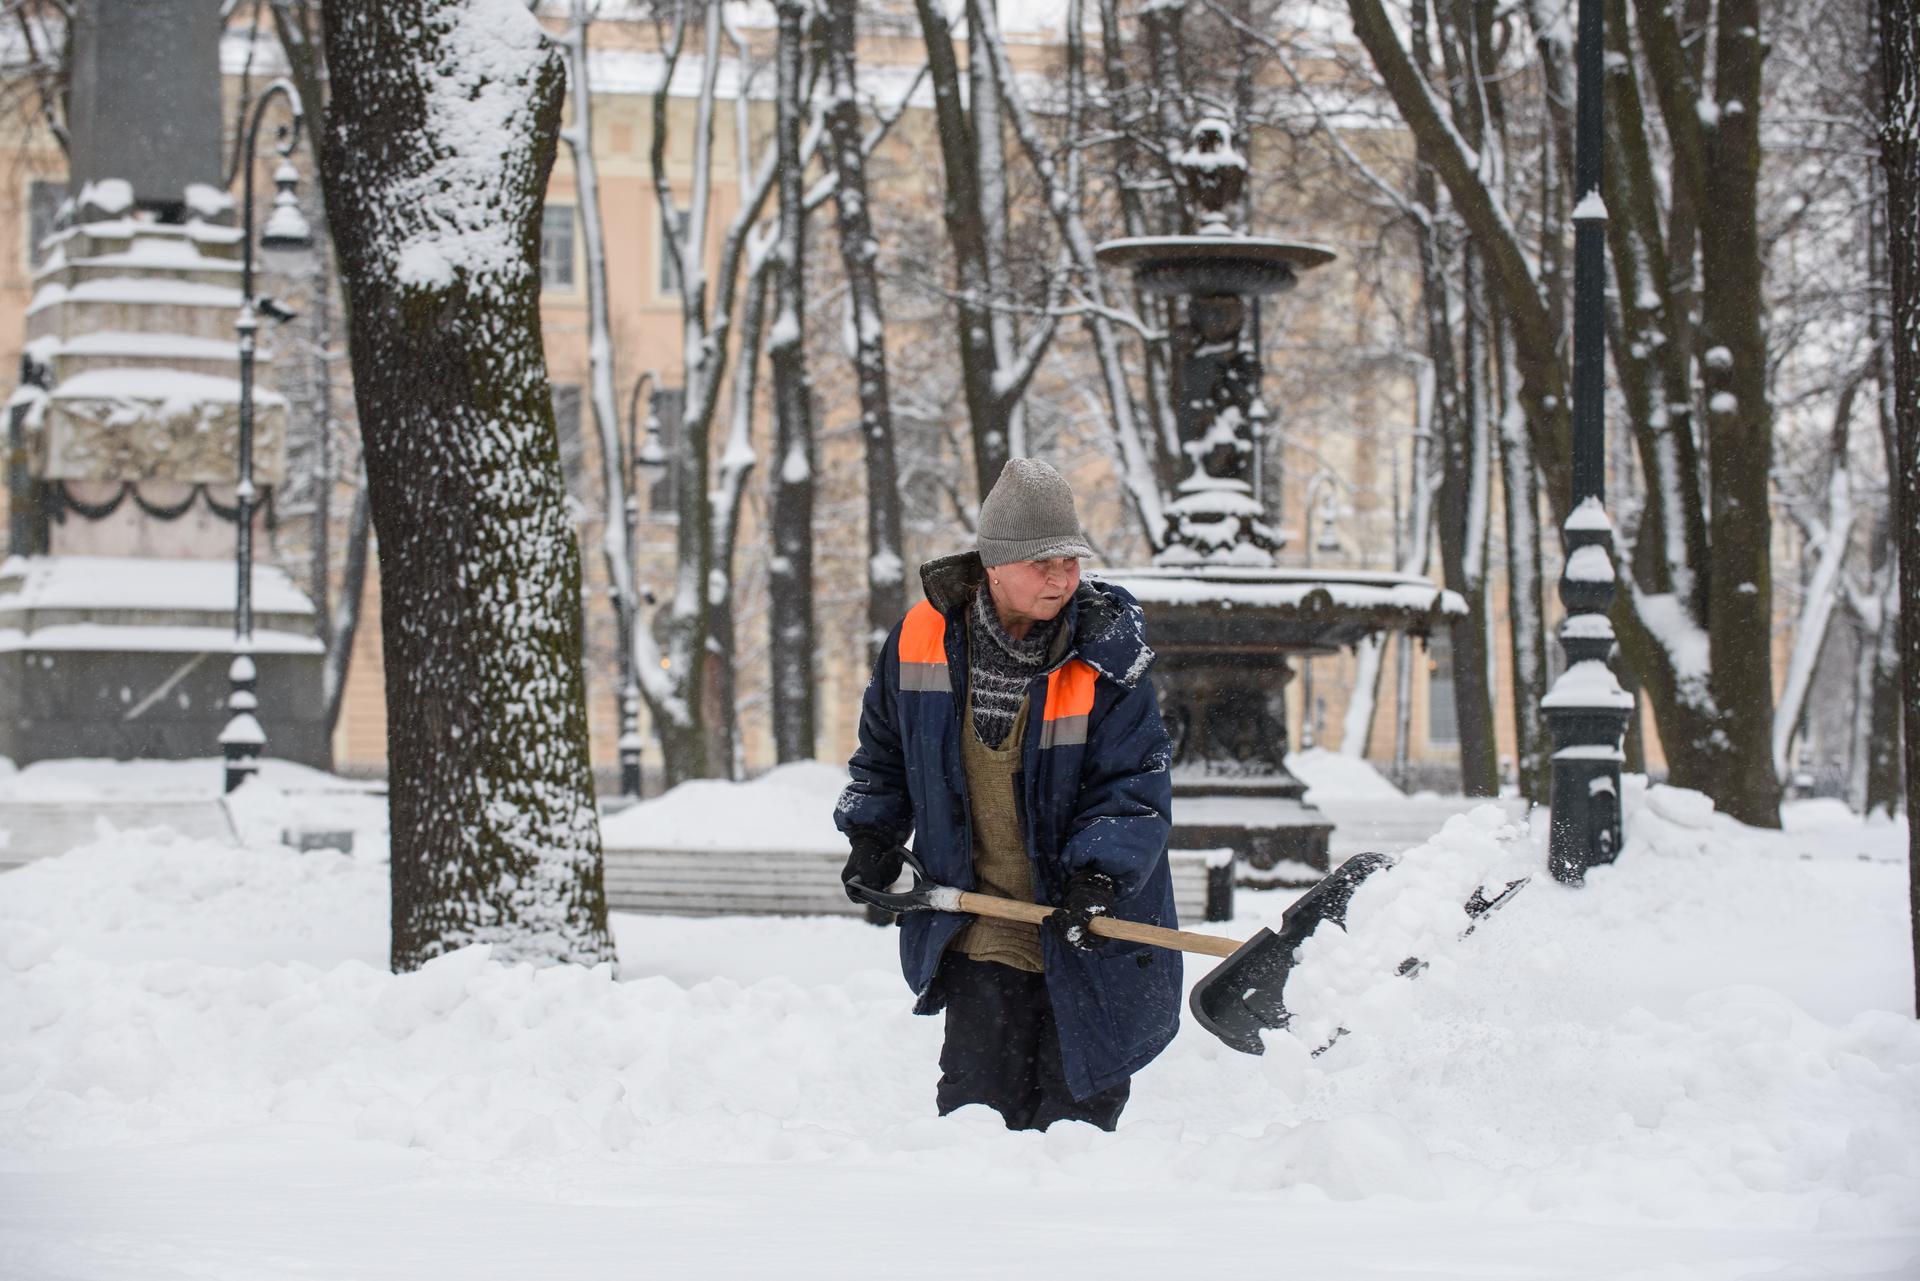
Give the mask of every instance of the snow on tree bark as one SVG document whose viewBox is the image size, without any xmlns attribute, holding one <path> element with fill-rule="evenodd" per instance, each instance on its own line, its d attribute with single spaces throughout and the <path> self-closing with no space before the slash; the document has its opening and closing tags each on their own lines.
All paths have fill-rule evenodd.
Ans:
<svg viewBox="0 0 1920 1281">
<path fill-rule="evenodd" d="M 1773 766 L 1783 785 L 1789 777 L 1790 750 L 1800 726 L 1819 657 L 1825 647 L 1832 619 L 1841 595 L 1841 570 L 1850 548 L 1856 517 L 1849 452 L 1850 418 L 1860 379 L 1842 393 L 1832 434 L 1826 509 L 1821 519 L 1807 531 L 1815 563 L 1794 628 L 1794 643 L 1789 659 L 1785 683 L 1775 713 L 1772 738 Z"/>
<path fill-rule="evenodd" d="M 954 33 L 941 0 L 914 0 L 926 45 L 944 179 L 943 216 L 955 263 L 958 342 L 963 386 L 971 427 L 977 495 L 984 499 L 1009 456 L 1011 402 L 996 393 L 994 379 L 997 367 L 993 338 L 987 223 L 972 124 L 965 105 L 961 72 L 954 50 Z"/>
<path fill-rule="evenodd" d="M 562 64 L 531 15 L 516 0 L 339 0 L 326 8 L 326 51 L 333 92 L 328 112 L 329 212 L 352 293 L 355 386 L 381 552 L 392 833 L 392 965 L 405 971 L 454 948 L 489 942 L 507 960 L 594 963 L 612 960 L 587 741 L 581 658 L 580 559 L 565 513 L 558 447 L 541 346 L 537 267 L 539 226 L 565 89 Z"/>
<path fill-rule="evenodd" d="M 1503 326 L 1496 327 L 1502 406 L 1497 422 L 1503 487 L 1508 578 L 1508 613 L 1512 659 L 1511 672 L 1516 740 L 1515 767 L 1520 794 L 1537 803 L 1548 803 L 1551 783 L 1551 740 L 1540 709 L 1548 690 L 1548 662 L 1538 473 L 1518 396 L 1509 340 Z"/>
<path fill-rule="evenodd" d="M 1429 143 L 1415 140 L 1415 199 L 1426 215 L 1416 222 L 1423 317 L 1437 393 L 1435 417 L 1439 471 L 1435 514 L 1444 584 L 1466 600 L 1468 614 L 1452 623 L 1450 647 L 1462 791 L 1471 796 L 1497 795 L 1499 783 L 1488 669 L 1486 553 L 1488 535 L 1486 489 L 1489 482 L 1487 369 L 1480 252 L 1471 239 L 1458 249 L 1463 334 L 1456 335 L 1447 249 L 1441 238 L 1439 191 Z M 1415 64 L 1426 67 L 1437 44 L 1446 63 L 1454 64 L 1455 33 L 1444 20 L 1430 33 L 1426 6 L 1414 8 L 1410 33 Z M 1470 99 L 1457 95 L 1451 107 L 1457 124 L 1473 131 L 1475 142 L 1485 145 L 1485 131 L 1466 109 Z"/>
<path fill-rule="evenodd" d="M 572 108 L 571 122 L 561 133 L 574 169 L 577 211 L 583 240 L 588 318 L 589 406 L 600 452 L 603 499 L 601 546 L 617 622 L 618 642 L 638 683 L 652 685 L 652 701 L 659 706 L 678 697 L 661 671 L 651 633 L 639 624 L 640 598 L 629 546 L 628 505 L 633 501 L 631 463 L 622 444 L 616 402 L 606 260 L 606 244 L 593 143 L 592 90 L 588 56 L 592 14 L 586 0 L 570 0 L 568 29 L 557 42 L 565 58 Z M 627 690 L 615 690 L 616 702 L 627 698 Z"/>
<path fill-rule="evenodd" d="M 1101 45 L 1102 93 L 1098 95 L 1107 132 L 1115 141 L 1111 172 L 1124 235 L 1132 238 L 1153 233 L 1142 188 L 1156 184 L 1156 176 L 1148 173 L 1147 157 L 1153 149 L 1134 136 L 1134 115 L 1129 105 L 1133 92 L 1125 59 L 1127 41 L 1120 24 L 1117 0 L 1098 0 Z M 1149 452 L 1161 492 L 1173 492 L 1183 474 L 1184 461 L 1171 400 L 1171 300 L 1153 298 L 1135 282 L 1129 292 L 1135 313 L 1147 319 L 1162 336 L 1142 343 L 1143 406 Z M 1077 41 L 1085 23 L 1080 16 L 1082 0 L 1070 0 L 1067 34 L 1070 43 Z M 1069 48 L 1070 66 L 1078 66 L 1074 49 Z"/>
<path fill-rule="evenodd" d="M 1462 248 L 1462 289 L 1466 299 L 1457 389 L 1442 386 L 1442 403 L 1453 400 L 1452 412 L 1442 412 L 1441 477 L 1436 516 L 1445 586 L 1461 594 L 1467 605 L 1467 615 L 1452 622 L 1450 646 L 1462 791 L 1469 796 L 1497 796 L 1500 780 L 1494 730 L 1488 625 L 1487 551 L 1490 533 L 1487 494 L 1491 478 L 1489 406 L 1485 324 L 1477 300 L 1482 284 L 1477 253 L 1471 243 Z M 1453 342 L 1443 317 L 1431 341 L 1437 347 Z M 1430 318 L 1449 309 L 1444 291 L 1426 306 Z"/>
<path fill-rule="evenodd" d="M 769 569 L 769 609 L 772 725 L 776 759 L 782 763 L 813 758 L 816 744 L 812 522 L 815 466 L 812 414 L 812 391 L 805 350 L 805 280 L 806 178 L 801 146 L 805 85 L 803 61 L 812 9 L 804 0 L 779 0 L 776 58 L 776 117 L 779 237 L 774 251 L 777 294 L 774 323 L 766 341 L 773 384 L 776 435 L 770 521 L 773 554 Z"/>
<path fill-rule="evenodd" d="M 1014 297 L 1009 261 L 1010 232 L 1005 133 L 990 68 L 991 61 L 981 47 L 980 23 L 968 12 L 968 108 L 975 150 L 974 163 L 979 183 L 985 252 L 985 277 L 989 298 L 1004 299 Z M 1018 361 L 1019 338 L 1011 311 L 996 307 L 986 312 L 996 372 L 1014 368 Z M 1023 400 L 1014 399 L 1006 410 L 1006 441 L 1009 456 L 1024 457 L 1030 453 Z M 997 0 L 979 0 L 983 4 L 997 8 Z"/>
<path fill-rule="evenodd" d="M 825 0 L 828 89 L 827 123 L 837 184 L 835 195 L 840 256 L 848 282 L 853 350 L 849 353 L 855 370 L 866 471 L 868 564 L 868 664 L 870 668 L 892 627 L 905 613 L 907 601 L 902 546 L 902 521 L 877 258 L 878 245 L 869 211 L 864 150 L 856 88 L 856 0 Z"/>
<path fill-rule="evenodd" d="M 695 6 L 694 0 L 674 0 L 660 77 L 652 96 L 651 175 L 659 208 L 670 211 L 679 205 L 668 160 L 670 86 L 686 48 L 689 26 L 698 9 L 701 44 L 685 216 L 663 218 L 662 246 L 676 264 L 680 284 L 681 346 L 685 382 L 680 447 L 673 461 L 681 504 L 676 530 L 675 584 L 665 603 L 666 665 L 650 664 L 666 678 L 671 699 L 645 694 L 661 742 L 667 782 L 734 774 L 738 752 L 733 639 L 733 559 L 741 493 L 754 461 L 750 438 L 751 413 L 736 421 L 725 450 L 718 488 L 710 486 L 712 429 L 728 371 L 739 286 L 755 237 L 755 226 L 776 178 L 774 148 L 752 152 L 744 113 L 735 113 L 739 204 L 722 237 L 716 271 L 707 270 L 714 156 L 713 135 L 719 89 L 722 34 L 733 40 L 720 5 Z M 750 385 L 758 346 L 745 340 L 737 346 Z M 754 72 L 744 71 L 738 100 L 751 101 Z M 736 38 L 737 65 L 745 69 L 744 51 Z"/>
</svg>

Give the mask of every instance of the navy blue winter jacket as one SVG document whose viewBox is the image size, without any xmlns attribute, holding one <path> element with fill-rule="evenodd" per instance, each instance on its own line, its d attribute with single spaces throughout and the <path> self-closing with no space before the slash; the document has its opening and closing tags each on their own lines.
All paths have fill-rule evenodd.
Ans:
<svg viewBox="0 0 1920 1281">
<path fill-rule="evenodd" d="M 1155 656 L 1145 643 L 1143 612 L 1125 589 L 1088 579 L 1070 601 L 1047 670 L 1033 680 L 1016 790 L 1038 903 L 1056 905 L 1075 870 L 1096 868 L 1118 884 L 1115 916 L 1161 926 L 1177 927 L 1166 847 L 1170 828 L 1169 742 L 1148 670 Z M 836 806 L 836 824 L 849 835 L 862 830 L 912 846 L 934 882 L 974 890 L 969 808 L 960 737 L 965 713 L 967 607 L 985 574 L 976 552 L 931 561 L 920 571 L 927 595 L 889 635 L 864 696 L 857 751 L 849 763 L 851 782 Z M 1113 1086 L 1140 1069 L 1167 1045 L 1177 1030 L 1181 969 L 1179 953 L 1109 940 L 1089 952 L 1075 949 L 1043 929 L 1044 966 L 1068 1085 L 1080 1099 Z M 961 914 L 918 912 L 905 916 L 900 941 L 903 971 L 925 1015 L 943 1004 L 931 985 L 943 951 L 969 919 Z"/>
</svg>

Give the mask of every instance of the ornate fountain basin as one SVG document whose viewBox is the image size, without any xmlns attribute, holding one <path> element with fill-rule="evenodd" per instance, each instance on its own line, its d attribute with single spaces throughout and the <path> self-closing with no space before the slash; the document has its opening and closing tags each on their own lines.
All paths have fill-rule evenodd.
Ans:
<svg viewBox="0 0 1920 1281">
<path fill-rule="evenodd" d="M 1174 848 L 1234 848 L 1242 884 L 1257 887 L 1304 882 L 1327 868 L 1331 822 L 1305 799 L 1305 786 L 1285 765 L 1288 740 L 1285 686 L 1294 676 L 1293 657 L 1331 654 L 1375 633 L 1397 631 L 1423 636 L 1467 613 L 1463 599 L 1421 577 L 1390 573 L 1219 567 L 1094 570 L 1094 576 L 1125 588 L 1138 599 L 1146 616 L 1148 641 L 1160 658 L 1152 670 L 1172 744 Z"/>
<path fill-rule="evenodd" d="M 1423 577 L 1389 572 L 1203 566 L 1099 569 L 1091 575 L 1124 587 L 1139 600 L 1148 618 L 1150 643 L 1162 655 L 1184 648 L 1229 644 L 1291 654 L 1331 654 L 1377 632 L 1406 630 L 1421 636 L 1467 612 L 1463 599 Z"/>
<path fill-rule="evenodd" d="M 1321 246 L 1259 237 L 1201 234 L 1127 238 L 1102 243 L 1095 252 L 1099 263 L 1110 269 L 1131 271 L 1142 290 L 1164 296 L 1197 295 L 1273 295 L 1293 288 L 1301 272 L 1330 263 L 1337 254 Z"/>
</svg>

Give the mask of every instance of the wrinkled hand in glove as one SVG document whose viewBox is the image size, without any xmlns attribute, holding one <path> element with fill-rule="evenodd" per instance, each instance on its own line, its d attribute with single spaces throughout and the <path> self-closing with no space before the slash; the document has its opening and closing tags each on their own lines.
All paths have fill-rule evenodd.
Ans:
<svg viewBox="0 0 1920 1281">
<path fill-rule="evenodd" d="M 1094 917 L 1109 915 L 1117 896 L 1117 886 L 1111 878 L 1099 872 L 1084 869 L 1072 875 L 1060 904 L 1044 921 L 1069 945 L 1081 950 L 1093 950 L 1104 940 L 1087 928 Z"/>
<path fill-rule="evenodd" d="M 842 871 L 843 888 L 856 880 L 870 889 L 885 890 L 898 879 L 904 863 L 899 845 L 882 837 L 859 832 L 851 838 L 852 852 Z M 847 887 L 848 898 L 856 903 L 865 902 Z"/>
</svg>

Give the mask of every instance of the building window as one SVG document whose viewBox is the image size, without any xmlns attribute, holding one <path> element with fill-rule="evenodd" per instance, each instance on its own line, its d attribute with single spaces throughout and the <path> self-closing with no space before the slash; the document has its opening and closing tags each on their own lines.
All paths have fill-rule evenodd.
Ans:
<svg viewBox="0 0 1920 1281">
<path fill-rule="evenodd" d="M 584 444 L 582 426 L 582 395 L 580 386 L 571 384 L 553 384 L 551 390 L 560 457 L 570 509 L 577 520 L 584 513 Z"/>
<path fill-rule="evenodd" d="M 687 211 L 678 209 L 670 211 L 662 208 L 662 222 L 658 244 L 658 289 L 661 296 L 678 295 L 681 291 L 681 279 L 672 247 L 673 240 L 667 220 L 671 216 L 673 227 L 684 229 L 687 222 Z"/>
<path fill-rule="evenodd" d="M 666 388 L 655 392 L 651 409 L 658 419 L 660 442 L 668 461 L 667 466 L 656 473 L 648 488 L 649 497 L 647 509 L 650 519 L 676 521 L 678 514 L 676 481 L 683 423 L 684 388 Z"/>
<path fill-rule="evenodd" d="M 542 287 L 549 290 L 572 290 L 575 282 L 575 231 L 574 206 L 548 203 L 543 210 L 541 258 Z"/>
<path fill-rule="evenodd" d="M 1457 747 L 1459 742 L 1454 679 L 1454 668 L 1450 634 L 1438 630 L 1427 641 L 1428 689 L 1427 741 L 1431 747 Z"/>
<path fill-rule="evenodd" d="M 29 184 L 28 199 L 28 231 L 25 249 L 26 260 L 29 270 L 37 268 L 43 258 L 42 243 L 54 230 L 58 211 L 67 198 L 68 191 L 66 182 L 34 180 Z"/>
</svg>

